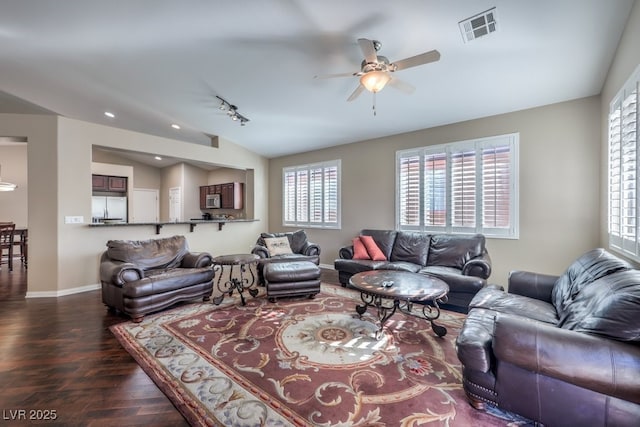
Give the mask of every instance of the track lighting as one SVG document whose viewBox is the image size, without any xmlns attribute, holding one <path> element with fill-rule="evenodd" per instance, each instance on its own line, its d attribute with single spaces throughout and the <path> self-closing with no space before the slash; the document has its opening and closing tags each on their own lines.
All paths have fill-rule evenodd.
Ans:
<svg viewBox="0 0 640 427">
<path fill-rule="evenodd" d="M 234 121 L 239 121 L 242 127 L 250 120 L 242 115 L 237 111 L 238 109 L 236 106 L 231 104 L 221 97 L 216 95 L 216 96 L 221 102 L 219 109 L 223 111 L 226 111 L 228 116 Z"/>
</svg>

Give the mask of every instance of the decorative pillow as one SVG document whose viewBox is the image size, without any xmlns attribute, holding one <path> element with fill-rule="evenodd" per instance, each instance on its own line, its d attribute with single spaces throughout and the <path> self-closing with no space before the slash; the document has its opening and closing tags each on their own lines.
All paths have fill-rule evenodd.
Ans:
<svg viewBox="0 0 640 427">
<path fill-rule="evenodd" d="M 371 236 L 366 236 L 362 235 L 364 236 L 360 236 L 360 239 L 364 245 L 371 259 L 377 261 L 386 261 L 387 259 L 383 252 L 380 249 L 376 243 Z"/>
<path fill-rule="evenodd" d="M 366 248 L 360 238 L 361 237 L 357 237 L 353 239 L 353 259 L 367 260 L 371 259 L 366 249 Z"/>
<path fill-rule="evenodd" d="M 265 238 L 264 240 L 270 256 L 282 255 L 287 254 L 293 254 L 289 242 L 287 236 L 283 237 Z"/>
</svg>

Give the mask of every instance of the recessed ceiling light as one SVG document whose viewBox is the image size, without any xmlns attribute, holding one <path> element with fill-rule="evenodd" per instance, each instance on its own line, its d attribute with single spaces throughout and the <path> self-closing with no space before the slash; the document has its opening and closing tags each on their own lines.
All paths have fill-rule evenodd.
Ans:
<svg viewBox="0 0 640 427">
<path fill-rule="evenodd" d="M 115 118 L 115 114 L 114 114 L 110 112 L 106 111 L 105 113 L 104 111 L 104 115 L 110 118 Z"/>
<path fill-rule="evenodd" d="M 155 156 L 154 159 L 159 161 L 162 160 L 162 157 L 158 156 Z"/>
<path fill-rule="evenodd" d="M 181 129 L 181 127 L 180 126 L 176 124 L 172 124 L 171 127 L 177 130 Z"/>
</svg>

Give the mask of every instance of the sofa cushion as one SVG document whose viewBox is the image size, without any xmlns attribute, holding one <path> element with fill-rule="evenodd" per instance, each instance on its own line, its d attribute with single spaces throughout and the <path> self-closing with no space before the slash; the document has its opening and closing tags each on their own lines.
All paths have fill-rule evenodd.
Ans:
<svg viewBox="0 0 640 427">
<path fill-rule="evenodd" d="M 352 259 L 361 260 L 366 260 L 371 259 L 364 245 L 359 236 L 352 239 L 353 247 L 353 254 Z"/>
<path fill-rule="evenodd" d="M 286 236 L 281 237 L 265 238 L 264 241 L 270 256 L 275 256 L 279 255 L 292 254 L 292 250 L 290 246 L 289 240 Z"/>
<path fill-rule="evenodd" d="M 383 253 L 374 240 L 371 236 L 364 235 L 359 237 L 361 241 L 365 247 L 370 258 L 375 261 L 385 261 L 389 258 Z"/>
<path fill-rule="evenodd" d="M 430 241 L 430 235 L 417 232 L 398 231 L 393 247 L 390 258 L 391 261 L 404 261 L 423 266 L 427 264 L 427 259 L 429 251 Z"/>
<path fill-rule="evenodd" d="M 471 236 L 445 235 L 440 234 L 431 236 L 431 241 L 427 264 L 432 265 L 451 267 L 462 269 L 465 263 L 471 258 L 482 255 L 485 250 L 485 236 L 478 234 Z"/>
<path fill-rule="evenodd" d="M 137 282 L 131 282 L 124 285 L 122 293 L 124 297 L 133 298 L 138 298 L 150 295 L 155 295 L 182 289 L 194 285 L 205 283 L 211 281 L 215 275 L 211 268 L 206 267 L 204 268 L 189 268 L 157 269 L 145 271 L 145 278 Z"/>
<path fill-rule="evenodd" d="M 375 269 L 382 270 L 387 270 L 404 271 L 416 273 L 419 271 L 422 266 L 417 264 L 401 261 L 395 262 L 384 262 Z"/>
<path fill-rule="evenodd" d="M 287 237 L 292 252 L 298 254 L 302 253 L 303 249 L 306 244 L 308 239 L 305 230 L 300 229 L 294 232 L 285 232 L 271 233 L 263 232 L 258 239 L 257 244 L 266 247 L 265 239 L 268 238 Z"/>
<path fill-rule="evenodd" d="M 156 269 L 166 269 L 178 267 L 181 263 L 183 258 L 189 251 L 185 236 L 173 236 L 167 238 L 144 240 L 109 240 L 107 243 L 107 255 L 112 260 L 132 263 L 143 270 Z"/>
<path fill-rule="evenodd" d="M 383 230 L 363 229 L 360 234 L 360 236 L 371 236 L 377 245 L 385 256 L 387 260 L 390 259 L 391 254 L 397 233 L 395 230 Z"/>
<path fill-rule="evenodd" d="M 625 270 L 616 272 L 593 282 L 581 290 L 567 308 L 565 314 L 560 320 L 560 327 L 581 332 L 591 333 L 623 341 L 640 341 L 640 270 Z"/>
<path fill-rule="evenodd" d="M 420 268 L 419 273 L 434 276 L 446 282 L 450 288 L 450 293 L 464 293 L 475 294 L 486 285 L 486 280 L 475 276 L 468 276 L 462 275 L 460 270 L 452 267 L 432 266 Z"/>
<path fill-rule="evenodd" d="M 375 270 L 380 268 L 388 262 L 384 261 L 363 260 L 343 259 L 336 259 L 334 262 L 334 267 L 337 271 L 342 272 L 349 274 L 354 274 L 365 271 Z"/>
<path fill-rule="evenodd" d="M 509 294 L 496 287 L 490 286 L 482 289 L 475 295 L 469 305 L 469 309 L 481 308 L 486 309 L 490 309 L 497 312 L 516 315 L 526 318 L 548 323 L 554 325 L 558 324 L 558 319 L 555 308 L 552 304 L 536 299 L 515 294 Z"/>
<path fill-rule="evenodd" d="M 584 288 L 600 278 L 621 270 L 627 270 L 633 268 L 630 264 L 601 248 L 598 248 L 587 252 L 574 261 L 562 275 L 557 280 L 552 290 L 552 301 L 561 319 L 565 316 L 568 307 L 579 293 Z"/>
</svg>

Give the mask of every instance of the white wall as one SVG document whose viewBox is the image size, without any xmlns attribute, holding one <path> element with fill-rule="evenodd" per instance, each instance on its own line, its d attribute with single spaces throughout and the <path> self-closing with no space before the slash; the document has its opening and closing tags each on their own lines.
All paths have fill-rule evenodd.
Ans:
<svg viewBox="0 0 640 427">
<path fill-rule="evenodd" d="M 558 274 L 565 270 L 569 262 L 587 250 L 597 246 L 599 242 L 599 206 L 600 128 L 599 124 L 600 104 L 599 96 L 573 101 L 362 142 L 340 146 L 298 155 L 272 159 L 270 166 L 270 231 L 282 230 L 282 167 L 336 159 L 342 159 L 342 230 L 307 229 L 310 239 L 322 246 L 321 263 L 331 265 L 338 256 L 338 248 L 346 244 L 363 228 L 393 229 L 395 225 L 395 152 L 398 150 L 516 132 L 520 132 L 520 236 L 518 240 L 490 239 L 487 244 L 493 263 L 493 273 L 489 282 L 506 285 L 509 271 L 519 269 Z"/>
</svg>

